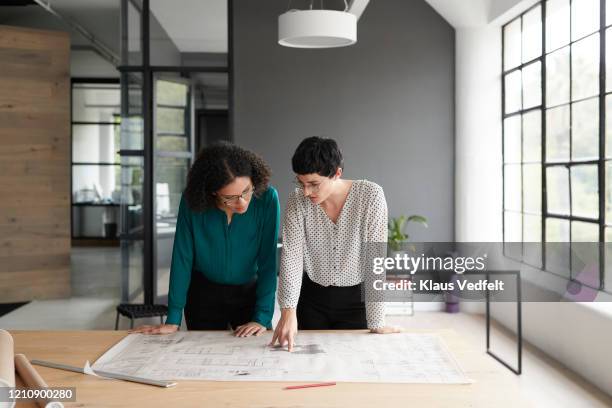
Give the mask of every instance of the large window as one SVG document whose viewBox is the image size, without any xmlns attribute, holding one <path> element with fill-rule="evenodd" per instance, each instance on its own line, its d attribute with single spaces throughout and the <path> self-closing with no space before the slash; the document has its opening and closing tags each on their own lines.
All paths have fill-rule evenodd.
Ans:
<svg viewBox="0 0 612 408">
<path fill-rule="evenodd" d="M 503 27 L 502 113 L 503 117 L 503 172 L 504 178 L 503 221 L 504 243 L 519 243 L 507 254 L 533 266 L 555 273 L 596 289 L 612 290 L 612 255 L 607 244 L 600 249 L 596 243 L 612 243 L 612 26 L 612 0 L 547 0 L 538 3 Z M 590 264 L 577 262 L 578 258 L 591 260 Z"/>
</svg>

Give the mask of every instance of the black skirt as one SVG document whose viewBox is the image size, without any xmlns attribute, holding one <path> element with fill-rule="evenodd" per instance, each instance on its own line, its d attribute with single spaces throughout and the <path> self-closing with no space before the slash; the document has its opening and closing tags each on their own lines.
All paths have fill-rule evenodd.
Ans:
<svg viewBox="0 0 612 408">
<path fill-rule="evenodd" d="M 362 296 L 362 284 L 347 287 L 331 286 L 326 287 L 313 282 L 304 272 L 300 296 L 296 312 L 298 321 L 298 329 L 303 330 L 352 329 L 367 329 L 365 305 Z"/>
<path fill-rule="evenodd" d="M 187 330 L 228 330 L 229 325 L 234 329 L 240 325 L 250 322 L 253 318 L 256 300 L 256 279 L 244 285 L 232 285 L 215 283 L 206 278 L 203 273 L 193 270 L 184 310 Z"/>
</svg>

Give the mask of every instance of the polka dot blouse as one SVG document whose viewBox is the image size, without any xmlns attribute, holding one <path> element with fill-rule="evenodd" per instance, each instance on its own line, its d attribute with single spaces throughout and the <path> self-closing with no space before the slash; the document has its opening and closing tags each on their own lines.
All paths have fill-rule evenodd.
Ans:
<svg viewBox="0 0 612 408">
<path fill-rule="evenodd" d="M 353 286 L 363 282 L 365 274 L 363 270 L 364 258 L 372 254 L 367 254 L 363 243 L 372 242 L 387 242 L 387 226 L 388 216 L 386 200 L 382 188 L 375 183 L 365 180 L 354 180 L 351 186 L 345 203 L 339 215 L 336 224 L 332 222 L 321 206 L 313 203 L 298 188 L 290 194 L 285 212 L 282 229 L 283 246 L 281 254 L 278 299 L 281 308 L 296 308 L 299 300 L 303 272 L 306 272 L 311 280 L 323 286 Z M 366 316 L 369 329 L 383 327 L 385 311 L 384 302 L 366 302 Z"/>
</svg>

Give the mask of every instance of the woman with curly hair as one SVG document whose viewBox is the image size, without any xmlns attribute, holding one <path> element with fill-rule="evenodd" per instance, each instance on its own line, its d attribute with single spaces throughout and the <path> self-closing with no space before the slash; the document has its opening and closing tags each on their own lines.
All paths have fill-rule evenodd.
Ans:
<svg viewBox="0 0 612 408">
<path fill-rule="evenodd" d="M 200 152 L 189 173 L 187 185 L 180 202 L 171 266 L 168 303 L 169 311 L 165 324 L 154 326 L 143 326 L 131 331 L 152 334 L 165 334 L 177 331 L 181 323 L 183 308 L 188 330 L 216 330 L 233 329 L 235 335 L 241 337 L 261 334 L 270 329 L 274 308 L 276 285 L 276 256 L 279 219 L 279 203 L 277 191 L 269 185 L 270 169 L 261 157 L 250 151 L 229 143 L 222 143 L 205 148 Z"/>
</svg>

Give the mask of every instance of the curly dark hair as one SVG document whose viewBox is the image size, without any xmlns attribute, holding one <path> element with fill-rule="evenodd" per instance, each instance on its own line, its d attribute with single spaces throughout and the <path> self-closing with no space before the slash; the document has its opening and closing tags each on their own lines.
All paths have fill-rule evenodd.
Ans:
<svg viewBox="0 0 612 408">
<path fill-rule="evenodd" d="M 199 153 L 189 172 L 184 195 L 190 208 L 194 211 L 203 211 L 207 209 L 216 207 L 217 203 L 214 193 L 230 183 L 237 177 L 250 177 L 254 187 L 254 195 L 258 196 L 267 190 L 271 174 L 270 168 L 260 156 L 248 150 L 227 142 L 221 142 L 202 149 Z"/>
<path fill-rule="evenodd" d="M 330 138 L 324 138 L 314 136 L 304 139 L 298 146 L 292 158 L 292 168 L 295 173 L 300 175 L 311 174 L 315 173 L 325 177 L 332 177 L 336 172 L 339 167 L 344 169 L 343 159 L 342 154 L 335 140 Z"/>
</svg>

